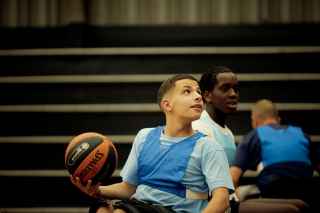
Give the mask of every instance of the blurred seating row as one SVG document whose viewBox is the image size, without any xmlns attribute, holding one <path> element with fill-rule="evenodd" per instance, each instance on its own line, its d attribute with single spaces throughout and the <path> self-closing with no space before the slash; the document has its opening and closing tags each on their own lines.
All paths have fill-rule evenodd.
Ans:
<svg viewBox="0 0 320 213">
<path fill-rule="evenodd" d="M 173 74 L 180 73 L 190 73 L 198 77 L 212 65 L 225 65 L 234 69 L 238 74 L 240 82 L 240 103 L 238 112 L 230 117 L 228 124 L 235 134 L 238 143 L 250 129 L 250 105 L 260 98 L 268 98 L 277 103 L 284 123 L 300 125 L 311 137 L 314 147 L 320 145 L 320 131 L 318 123 L 320 119 L 320 101 L 317 87 L 320 81 L 320 30 L 318 25 L 274 25 L 276 26 L 184 27 L 122 27 L 96 28 L 85 26 L 72 26 L 56 29 L 0 29 L 3 39 L 0 45 L 0 169 L 0 185 L 2 193 L 7 195 L 0 200 L 0 207 L 12 212 L 31 207 L 56 207 L 51 210 L 58 212 L 60 207 L 85 207 L 91 200 L 80 194 L 70 183 L 64 165 L 64 150 L 68 141 L 74 136 L 83 132 L 92 131 L 105 134 L 113 140 L 120 154 L 119 168 L 110 183 L 119 181 L 118 173 L 123 165 L 130 150 L 132 140 L 140 128 L 163 125 L 163 117 L 156 104 L 156 92 L 162 80 Z M 242 183 L 253 183 L 256 174 L 249 171 Z M 25 36 L 29 36 L 26 40 L 18 39 Z"/>
</svg>

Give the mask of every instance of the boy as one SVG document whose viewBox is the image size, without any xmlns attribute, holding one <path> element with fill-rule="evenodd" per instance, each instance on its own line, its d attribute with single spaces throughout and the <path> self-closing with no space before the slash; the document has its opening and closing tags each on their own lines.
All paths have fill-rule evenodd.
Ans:
<svg viewBox="0 0 320 213">
<path fill-rule="evenodd" d="M 181 212 L 192 213 L 225 212 L 229 204 L 229 190 L 233 190 L 232 180 L 229 174 L 228 163 L 223 148 L 217 143 L 203 134 L 192 129 L 191 122 L 200 118 L 203 108 L 203 102 L 197 80 L 193 76 L 183 74 L 174 76 L 163 82 L 158 91 L 158 103 L 166 118 L 166 124 L 162 127 L 140 129 L 134 141 L 133 146 L 126 163 L 121 173 L 123 182 L 107 186 L 100 186 L 98 191 L 96 186 L 92 186 L 90 181 L 86 186 L 82 186 L 77 178 L 71 179 L 80 189 L 88 194 L 105 198 L 127 200 L 119 202 L 112 206 L 108 205 L 99 208 L 97 212 L 123 212 L 130 213 L 132 209 L 138 212 Z M 208 194 L 213 198 L 208 202 Z"/>
<path fill-rule="evenodd" d="M 194 121 L 192 124 L 194 129 L 198 130 L 213 138 L 222 145 L 226 153 L 228 160 L 230 166 L 232 164 L 235 157 L 236 150 L 235 139 L 233 134 L 230 129 L 226 125 L 226 120 L 229 115 L 237 111 L 237 107 L 239 99 L 239 93 L 237 76 L 230 68 L 222 66 L 215 66 L 210 72 L 204 73 L 201 77 L 200 82 L 200 86 L 203 98 L 206 104 L 206 110 L 203 111 L 201 116 L 199 120 Z"/>
</svg>

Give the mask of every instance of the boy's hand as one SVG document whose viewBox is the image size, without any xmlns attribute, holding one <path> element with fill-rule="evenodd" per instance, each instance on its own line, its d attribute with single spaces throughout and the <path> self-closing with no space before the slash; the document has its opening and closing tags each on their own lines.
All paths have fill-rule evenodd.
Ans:
<svg viewBox="0 0 320 213">
<path fill-rule="evenodd" d="M 85 185 L 82 184 L 79 177 L 76 177 L 70 176 L 70 179 L 73 184 L 81 191 L 87 195 L 92 197 L 95 198 L 99 198 L 100 192 L 99 194 L 99 189 L 100 183 L 96 184 L 94 184 L 93 185 L 92 180 L 88 180 L 87 184 Z"/>
</svg>

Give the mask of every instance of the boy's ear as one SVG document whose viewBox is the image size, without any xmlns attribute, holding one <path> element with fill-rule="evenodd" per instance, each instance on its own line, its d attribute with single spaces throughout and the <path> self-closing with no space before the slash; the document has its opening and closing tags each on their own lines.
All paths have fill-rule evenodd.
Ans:
<svg viewBox="0 0 320 213">
<path fill-rule="evenodd" d="M 207 103 L 211 103 L 212 95 L 212 93 L 208 91 L 204 91 L 203 96 L 204 101 Z"/>
<path fill-rule="evenodd" d="M 169 100 L 167 99 L 163 99 L 161 102 L 161 109 L 164 111 L 171 111 L 172 108 Z"/>
</svg>

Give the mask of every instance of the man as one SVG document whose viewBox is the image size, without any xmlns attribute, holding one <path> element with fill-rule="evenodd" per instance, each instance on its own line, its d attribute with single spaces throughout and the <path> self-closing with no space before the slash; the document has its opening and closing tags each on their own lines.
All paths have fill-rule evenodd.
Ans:
<svg viewBox="0 0 320 213">
<path fill-rule="evenodd" d="M 298 198 L 307 201 L 310 197 L 308 184 L 312 177 L 313 173 L 313 169 L 310 157 L 310 142 L 308 138 L 299 127 L 288 125 L 280 125 L 280 118 L 277 110 L 274 104 L 268 100 L 264 99 L 259 101 L 253 106 L 251 116 L 253 130 L 245 136 L 242 142 L 238 145 L 235 160 L 230 169 L 234 185 L 237 189 L 238 194 L 239 179 L 247 169 L 256 170 L 259 165 L 261 171 L 257 179 L 257 186 L 261 193 L 261 197 L 272 198 Z"/>
<path fill-rule="evenodd" d="M 228 159 L 229 165 L 232 164 L 235 156 L 236 148 L 234 136 L 230 129 L 226 126 L 226 120 L 229 114 L 236 112 L 239 99 L 239 93 L 237 76 L 230 68 L 222 66 L 218 66 L 213 68 L 209 73 L 205 73 L 201 76 L 200 85 L 201 90 L 203 98 L 206 104 L 206 110 L 203 111 L 201 116 L 199 120 L 193 122 L 193 128 L 198 130 L 213 138 L 222 145 L 226 153 Z"/>
<path fill-rule="evenodd" d="M 110 199 L 124 199 L 112 206 L 106 205 L 98 209 L 98 213 L 107 212 L 175 212 L 192 213 L 201 212 L 205 213 L 224 212 L 228 207 L 229 190 L 234 191 L 225 154 L 222 147 L 216 142 L 199 132 L 193 130 L 191 122 L 200 118 L 203 108 L 203 102 L 197 80 L 189 75 L 177 75 L 163 82 L 158 92 L 158 102 L 165 115 L 166 121 L 165 126 L 141 129 L 134 140 L 132 149 L 121 173 L 123 182 L 107 186 L 101 186 L 98 191 L 96 186 L 91 186 L 91 181 L 84 187 L 77 177 L 72 178 L 73 183 L 87 194 Z M 208 194 L 213 198 L 208 202 Z"/>
</svg>

